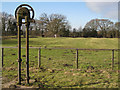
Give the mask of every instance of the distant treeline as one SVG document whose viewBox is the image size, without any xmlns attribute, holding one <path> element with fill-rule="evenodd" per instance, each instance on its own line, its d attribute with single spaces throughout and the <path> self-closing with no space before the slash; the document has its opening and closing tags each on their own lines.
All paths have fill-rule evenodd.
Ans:
<svg viewBox="0 0 120 90">
<path fill-rule="evenodd" d="M 69 22 L 65 16 L 60 14 L 54 14 L 48 15 L 44 13 L 42 15 L 41 13 L 39 20 L 38 19 L 34 20 L 36 21 L 35 23 L 31 23 L 29 30 L 30 31 L 30 35 L 33 36 L 50 37 L 55 37 L 53 36 L 62 37 L 94 37 L 103 38 L 101 37 L 108 38 L 118 38 L 120 33 L 119 28 L 118 29 L 120 22 L 113 23 L 113 22 L 108 19 L 93 19 L 86 24 L 84 28 L 81 27 L 81 25 L 79 29 L 73 28 L 73 31 L 71 26 L 69 23 Z M 0 22 L 1 24 L 0 28 L 2 31 L 2 35 L 5 36 L 13 35 L 17 35 L 17 31 L 16 20 L 13 15 L 3 12 L 1 13 L 0 13 L 2 17 Z M 22 33 L 25 37 L 25 26 L 23 25 L 21 29 L 22 31 L 21 35 Z"/>
</svg>

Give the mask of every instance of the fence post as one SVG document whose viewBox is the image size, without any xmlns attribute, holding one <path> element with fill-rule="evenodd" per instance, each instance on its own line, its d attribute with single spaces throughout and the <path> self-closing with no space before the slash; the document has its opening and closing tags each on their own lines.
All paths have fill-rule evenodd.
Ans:
<svg viewBox="0 0 120 90">
<path fill-rule="evenodd" d="M 39 48 L 38 51 L 38 68 L 40 68 L 41 62 L 41 48 Z"/>
<path fill-rule="evenodd" d="M 76 66 L 78 70 L 78 49 L 76 49 Z"/>
<path fill-rule="evenodd" d="M 112 71 L 114 68 L 114 48 L 112 51 Z"/>
<path fill-rule="evenodd" d="M 4 52 L 4 48 L 2 48 L 2 68 L 3 66 L 3 62 Z"/>
</svg>

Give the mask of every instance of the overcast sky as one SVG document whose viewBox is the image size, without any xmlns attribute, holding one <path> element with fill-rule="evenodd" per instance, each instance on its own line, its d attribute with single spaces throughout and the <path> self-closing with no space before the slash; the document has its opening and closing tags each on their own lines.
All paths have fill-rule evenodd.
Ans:
<svg viewBox="0 0 120 90">
<path fill-rule="evenodd" d="M 90 2 L 87 0 L 78 0 L 82 2 L 76 2 L 76 0 L 73 2 L 72 0 L 68 2 L 55 2 L 56 1 L 52 2 L 48 2 L 48 0 L 42 1 L 42 2 L 35 0 L 29 0 L 33 2 L 22 2 L 23 1 L 21 0 L 21 2 L 17 2 L 15 2 L 19 0 L 10 0 L 13 2 L 3 1 L 2 2 L 2 11 L 6 12 L 10 14 L 14 15 L 15 10 L 17 6 L 20 6 L 18 5 L 25 3 L 23 4 L 28 4 L 32 6 L 35 12 L 35 18 L 39 19 L 39 16 L 43 13 L 45 13 L 49 15 L 53 13 L 61 14 L 66 16 L 68 20 L 72 27 L 73 28 L 79 28 L 80 26 L 84 27 L 85 24 L 92 19 L 100 18 L 109 19 L 114 22 L 118 21 L 118 4 L 117 0 L 115 1 L 117 2 L 113 2 L 113 0 L 109 0 L 109 2 L 96 2 L 95 0 L 91 0 L 94 2 Z"/>
</svg>

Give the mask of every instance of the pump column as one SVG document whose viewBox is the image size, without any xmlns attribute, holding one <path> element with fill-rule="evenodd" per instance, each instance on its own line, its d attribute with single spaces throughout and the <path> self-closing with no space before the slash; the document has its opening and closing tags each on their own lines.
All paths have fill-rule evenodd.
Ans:
<svg viewBox="0 0 120 90">
<path fill-rule="evenodd" d="M 30 80 L 29 75 L 29 26 L 30 24 L 27 16 L 25 16 L 25 20 L 26 30 L 26 81 L 28 85 L 29 83 L 29 78 Z"/>
<path fill-rule="evenodd" d="M 18 14 L 17 16 L 17 22 L 18 36 L 18 82 L 21 86 L 21 60 L 22 62 L 21 57 L 21 30 L 22 20 L 19 16 Z"/>
</svg>

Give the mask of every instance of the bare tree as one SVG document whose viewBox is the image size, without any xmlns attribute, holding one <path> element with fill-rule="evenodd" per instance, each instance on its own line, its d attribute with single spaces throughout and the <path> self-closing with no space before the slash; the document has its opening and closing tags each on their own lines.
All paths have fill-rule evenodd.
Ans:
<svg viewBox="0 0 120 90">
<path fill-rule="evenodd" d="M 47 14 L 43 13 L 40 18 L 39 24 L 40 26 L 40 30 L 44 32 L 43 33 L 50 36 L 54 36 L 56 33 L 56 35 L 61 34 L 58 32 L 62 31 L 60 32 L 70 29 L 70 26 L 65 16 L 60 14 L 52 14 L 48 16 Z M 66 30 L 63 30 L 64 29 Z"/>
<path fill-rule="evenodd" d="M 107 19 L 92 19 L 92 20 L 88 22 L 85 26 L 85 29 L 94 30 L 99 31 L 97 30 L 101 31 L 103 37 L 106 37 L 107 33 L 107 31 L 113 29 L 114 27 L 114 23 L 111 21 Z"/>
</svg>

